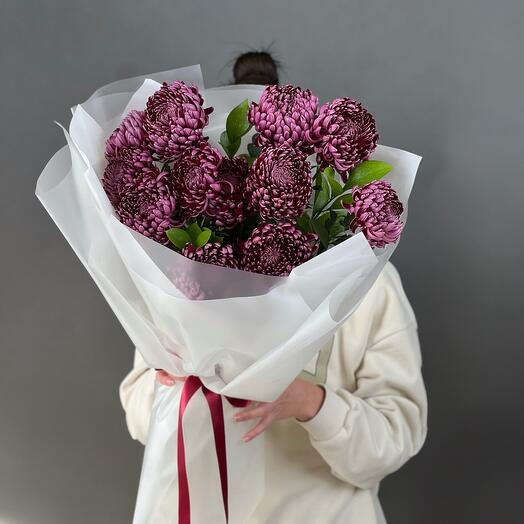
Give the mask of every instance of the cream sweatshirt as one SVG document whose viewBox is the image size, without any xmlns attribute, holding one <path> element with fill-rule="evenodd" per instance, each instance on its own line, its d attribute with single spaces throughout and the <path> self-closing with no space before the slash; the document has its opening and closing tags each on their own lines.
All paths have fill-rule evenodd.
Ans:
<svg viewBox="0 0 524 524">
<path fill-rule="evenodd" d="M 415 316 L 404 292 L 397 271 L 389 262 L 356 311 L 339 329 L 330 343 L 323 348 L 298 377 L 324 386 L 326 392 L 324 401 L 317 416 L 304 423 L 291 419 L 275 422 L 266 432 L 266 489 L 264 497 L 248 524 L 384 524 L 385 519 L 378 497 L 379 481 L 400 467 L 421 448 L 427 433 L 427 401 L 421 370 L 421 356 Z M 120 395 L 130 435 L 145 444 L 154 393 L 155 371 L 146 366 L 137 352 L 134 367 L 121 384 Z"/>
</svg>

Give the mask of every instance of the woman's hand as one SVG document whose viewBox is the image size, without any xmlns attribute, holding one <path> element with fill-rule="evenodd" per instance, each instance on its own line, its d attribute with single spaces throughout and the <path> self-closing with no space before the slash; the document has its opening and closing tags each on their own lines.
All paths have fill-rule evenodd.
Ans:
<svg viewBox="0 0 524 524">
<path fill-rule="evenodd" d="M 304 422 L 314 417 L 319 411 L 324 399 L 325 392 L 322 387 L 300 379 L 295 379 L 276 401 L 268 403 L 251 403 L 249 407 L 237 413 L 233 418 L 237 421 L 243 421 L 253 419 L 259 419 L 258 423 L 248 432 L 244 435 L 243 440 L 247 443 L 267 429 L 273 421 L 294 417 L 299 421 Z M 186 377 L 172 375 L 163 370 L 157 369 L 156 376 L 157 381 L 164 386 L 171 387 L 178 381 L 184 381 Z"/>
<path fill-rule="evenodd" d="M 252 406 L 237 413 L 233 418 L 237 421 L 243 421 L 251 419 L 259 419 L 258 423 L 247 433 L 243 436 L 243 440 L 247 442 L 253 439 L 267 429 L 273 421 L 294 417 L 302 423 L 314 417 L 319 411 L 324 399 L 325 391 L 322 387 L 311 383 L 301 379 L 295 379 L 282 394 L 278 399 L 273 402 L 267 403 L 253 403 Z"/>
<path fill-rule="evenodd" d="M 161 369 L 156 369 L 156 380 L 161 384 L 170 387 L 174 385 L 176 381 L 185 381 L 186 377 L 182 376 L 178 376 L 172 375 Z"/>
</svg>

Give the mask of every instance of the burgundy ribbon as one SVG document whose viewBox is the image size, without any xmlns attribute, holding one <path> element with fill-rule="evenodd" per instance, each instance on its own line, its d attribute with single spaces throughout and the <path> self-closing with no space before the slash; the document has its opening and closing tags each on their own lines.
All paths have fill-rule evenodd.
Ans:
<svg viewBox="0 0 524 524">
<path fill-rule="evenodd" d="M 204 386 L 199 377 L 195 376 L 190 376 L 186 378 L 182 391 L 179 408 L 178 425 L 177 450 L 179 494 L 179 506 L 178 511 L 179 517 L 178 524 L 190 524 L 190 498 L 186 465 L 182 423 L 184 412 L 191 398 L 201 388 L 208 403 L 212 421 L 217 459 L 219 468 L 223 502 L 226 520 L 228 523 L 228 489 L 226 448 L 224 416 L 221 395 L 213 392 Z M 249 401 L 235 398 L 225 397 L 234 407 L 244 407 L 248 405 Z"/>
</svg>

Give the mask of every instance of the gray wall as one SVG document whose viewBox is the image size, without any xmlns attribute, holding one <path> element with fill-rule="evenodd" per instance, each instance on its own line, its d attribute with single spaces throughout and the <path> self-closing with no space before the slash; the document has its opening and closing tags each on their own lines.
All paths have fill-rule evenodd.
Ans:
<svg viewBox="0 0 524 524">
<path fill-rule="evenodd" d="M 430 405 L 429 436 L 424 450 L 408 466 L 382 483 L 382 499 L 391 524 L 520 522 L 524 467 L 523 306 L 522 170 L 524 9 L 523 0 L 441 0 L 269 1 L 256 3 L 228 0 L 218 2 L 122 1 L 2 1 L 0 7 L 1 134 L 2 182 L 0 213 L 2 225 L 0 331 L 0 522 L 12 524 L 130 523 L 141 458 L 142 448 L 128 438 L 116 388 L 132 362 L 131 344 L 83 268 L 33 195 L 36 178 L 50 156 L 65 143 L 53 120 L 68 122 L 70 106 L 85 99 L 96 88 L 115 79 L 201 62 L 208 86 L 229 81 L 229 62 L 240 50 L 269 44 L 285 65 L 283 79 L 313 89 L 324 99 L 347 94 L 360 99 L 378 118 L 382 143 L 411 150 L 425 156 L 412 197 L 409 225 L 394 259 L 419 319 Z"/>
</svg>

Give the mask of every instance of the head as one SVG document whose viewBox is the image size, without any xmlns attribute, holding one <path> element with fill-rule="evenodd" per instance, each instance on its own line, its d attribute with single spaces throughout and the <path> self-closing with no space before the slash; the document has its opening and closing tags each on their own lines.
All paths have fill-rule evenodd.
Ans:
<svg viewBox="0 0 524 524">
<path fill-rule="evenodd" d="M 278 73 L 279 65 L 268 52 L 257 52 L 245 52 L 237 58 L 233 67 L 234 84 L 259 84 L 264 85 L 279 84 Z"/>
</svg>

